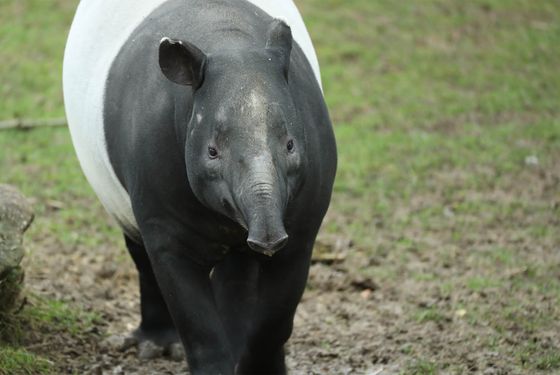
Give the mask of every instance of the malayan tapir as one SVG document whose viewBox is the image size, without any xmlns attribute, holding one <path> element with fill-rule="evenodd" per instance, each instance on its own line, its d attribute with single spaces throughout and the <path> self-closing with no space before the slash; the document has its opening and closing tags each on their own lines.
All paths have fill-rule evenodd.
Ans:
<svg viewBox="0 0 560 375">
<path fill-rule="evenodd" d="M 307 279 L 313 245 L 330 200 L 336 169 L 336 146 L 331 123 L 323 97 L 318 62 L 308 33 L 293 0 L 81 0 L 69 34 L 64 59 L 64 99 L 71 136 L 83 171 L 105 208 L 122 227 L 127 247 L 138 269 L 141 295 L 141 324 L 133 334 L 138 343 L 149 341 L 164 348 L 182 340 L 191 374 L 285 374 L 284 344 L 292 333 L 293 318 Z"/>
</svg>

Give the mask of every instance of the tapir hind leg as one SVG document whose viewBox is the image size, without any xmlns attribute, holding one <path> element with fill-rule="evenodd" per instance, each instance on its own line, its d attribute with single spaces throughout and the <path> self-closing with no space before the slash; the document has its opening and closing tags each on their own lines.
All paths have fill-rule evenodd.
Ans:
<svg viewBox="0 0 560 375">
<path fill-rule="evenodd" d="M 134 331 L 132 335 L 138 346 L 138 353 L 139 357 L 146 359 L 157 357 L 163 354 L 170 355 L 175 358 L 180 359 L 184 357 L 182 346 L 167 307 L 155 278 L 149 258 L 143 244 L 139 244 L 125 235 L 125 239 L 126 245 L 139 273 L 141 322 L 138 328 Z"/>
</svg>

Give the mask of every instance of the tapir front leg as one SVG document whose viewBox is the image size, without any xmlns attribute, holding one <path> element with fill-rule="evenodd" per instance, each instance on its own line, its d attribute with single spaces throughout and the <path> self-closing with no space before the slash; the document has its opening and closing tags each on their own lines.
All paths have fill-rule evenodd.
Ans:
<svg viewBox="0 0 560 375">
<path fill-rule="evenodd" d="M 154 358 L 166 352 L 176 359 L 183 357 L 182 348 L 179 343 L 179 338 L 167 306 L 164 300 L 154 275 L 149 257 L 143 245 L 125 236 L 126 245 L 139 273 L 140 301 L 141 323 L 131 336 L 138 346 L 138 354 L 139 358 L 146 359 Z"/>
<path fill-rule="evenodd" d="M 270 259 L 262 262 L 259 275 L 258 305 L 255 310 L 253 326 L 248 339 L 246 350 L 237 368 L 237 374 L 241 375 L 258 374 L 286 374 L 284 347 L 292 332 L 294 315 L 298 304 L 304 291 L 310 263 L 313 241 L 309 241 L 299 246 L 289 242 L 285 250 L 280 251 Z"/>
<path fill-rule="evenodd" d="M 228 254 L 228 256 L 214 268 L 212 275 L 212 282 L 215 299 L 230 343 L 231 351 L 235 361 L 238 362 L 245 348 L 247 335 L 250 327 L 253 321 L 252 317 L 258 297 L 257 292 L 257 282 L 259 271 L 259 264 L 256 258 L 248 250 L 245 252 L 237 252 Z"/>
<path fill-rule="evenodd" d="M 188 257 L 188 252 L 183 243 L 175 238 L 161 227 L 151 235 L 143 233 L 144 239 L 152 264 L 153 270 L 167 305 L 185 348 L 188 364 L 192 375 L 212 375 L 216 374 L 231 375 L 235 369 L 227 338 L 215 304 L 209 276 L 211 270 L 211 266 L 200 265 Z"/>
</svg>

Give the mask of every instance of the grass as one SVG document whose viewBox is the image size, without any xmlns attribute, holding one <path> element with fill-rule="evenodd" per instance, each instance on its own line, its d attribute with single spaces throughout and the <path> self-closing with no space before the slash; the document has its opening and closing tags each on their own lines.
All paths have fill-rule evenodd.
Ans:
<svg viewBox="0 0 560 375">
<path fill-rule="evenodd" d="M 92 327 L 95 322 L 100 318 L 96 313 L 89 312 L 85 312 L 71 308 L 68 304 L 61 301 L 46 299 L 34 296 L 35 304 L 23 312 L 23 317 L 27 320 L 27 324 L 32 326 L 44 325 L 57 330 L 61 330 L 76 335 Z"/>
<path fill-rule="evenodd" d="M 437 367 L 434 363 L 427 361 L 422 360 L 409 363 L 406 370 L 402 375 L 433 375 L 437 374 Z"/>
<path fill-rule="evenodd" d="M 3 0 L 0 4 L 0 42 L 2 46 L 0 72 L 2 79 L 2 86 L 0 90 L 0 118 L 4 119 L 17 118 L 29 118 L 58 117 L 63 116 L 63 110 L 61 88 L 61 64 L 63 53 L 63 47 L 67 32 L 77 1 L 56 0 L 46 3 L 40 0 L 25 0 L 13 2 Z"/>
<path fill-rule="evenodd" d="M 518 353 L 518 359 L 526 369 L 535 369 L 543 371 L 552 371 L 557 370 L 560 366 L 560 354 L 556 349 L 544 348 L 534 343 L 529 343 L 522 346 Z"/>
<path fill-rule="evenodd" d="M 11 309 L 16 305 L 21 292 L 22 286 L 23 277 L 24 277 L 21 267 L 17 267 L 10 270 L 1 275 L 0 280 L 0 316 Z"/>
<path fill-rule="evenodd" d="M 9 347 L 0 347 L 0 375 L 24 375 L 47 374 L 52 374 L 52 363 L 45 359 L 37 356 L 28 352 L 24 349 L 16 349 Z"/>
<path fill-rule="evenodd" d="M 74 337 L 79 337 L 92 328 L 100 318 L 96 313 L 82 311 L 63 302 L 39 296 L 32 293 L 27 293 L 25 305 L 19 310 L 0 314 L 0 375 L 48 374 L 55 373 L 55 364 L 40 353 L 67 346 L 68 342 L 57 342 L 56 337 L 64 335 Z"/>
<path fill-rule="evenodd" d="M 436 323 L 440 322 L 444 322 L 450 319 L 444 315 L 439 311 L 435 308 L 431 307 L 433 308 L 422 308 L 422 309 L 418 311 L 417 318 L 418 322 L 423 323 L 430 321 L 432 321 Z"/>
<path fill-rule="evenodd" d="M 433 347 L 423 341 L 410 343 L 396 360 L 404 364 L 407 374 L 434 374 L 444 368 L 462 373 L 476 364 L 480 370 L 489 365 L 482 355 L 497 352 L 503 370 L 510 373 L 552 373 L 560 371 L 558 338 L 549 339 L 546 332 L 559 332 L 558 321 L 549 317 L 560 316 L 559 232 L 560 128 L 560 4 L 545 0 L 400 1 L 380 0 L 299 0 L 321 62 L 325 93 L 335 127 L 339 150 L 339 170 L 330 212 L 322 230 L 351 239 L 356 244 L 354 254 L 377 259 L 356 271 L 373 278 L 383 288 L 400 291 L 396 298 L 404 304 L 409 331 L 420 330 L 434 322 L 444 326 Z M 50 238 L 62 247 L 119 246 L 118 230 L 108 225 L 103 212 L 78 168 L 66 128 L 0 132 L 0 168 L 2 182 L 12 183 L 34 199 L 38 217 L 28 236 L 39 243 Z M 76 0 L 0 2 L 0 119 L 19 117 L 47 118 L 63 116 L 60 82 L 61 59 L 66 32 Z M 434 348 L 451 346 L 453 334 L 446 335 L 445 329 L 463 335 L 464 342 L 447 355 Z M 48 312 L 36 318 L 48 322 L 67 313 L 46 301 Z M 427 309 L 417 299 L 430 297 L 438 304 Z M 464 320 L 454 317 L 458 308 L 467 310 Z M 403 290 L 400 285 L 412 279 L 412 288 Z M 31 253 L 40 251 L 39 245 L 30 245 Z M 469 358 L 471 352 L 481 353 L 479 357 Z"/>
</svg>

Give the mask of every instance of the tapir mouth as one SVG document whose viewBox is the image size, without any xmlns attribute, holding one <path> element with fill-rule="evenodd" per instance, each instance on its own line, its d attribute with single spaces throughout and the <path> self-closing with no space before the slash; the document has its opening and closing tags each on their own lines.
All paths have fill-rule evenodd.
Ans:
<svg viewBox="0 0 560 375">
<path fill-rule="evenodd" d="M 262 253 L 268 256 L 273 256 L 276 252 L 284 247 L 288 241 L 288 235 L 284 233 L 284 235 L 274 240 L 266 242 L 262 242 L 258 240 L 254 239 L 250 237 L 247 240 L 249 247 L 253 250 L 257 252 Z"/>
<path fill-rule="evenodd" d="M 254 251 L 264 254 L 268 256 L 272 256 L 286 245 L 289 237 L 285 229 L 281 212 L 273 207 L 267 207 L 258 213 L 251 215 L 247 223 L 248 229 L 247 245 Z"/>
</svg>

